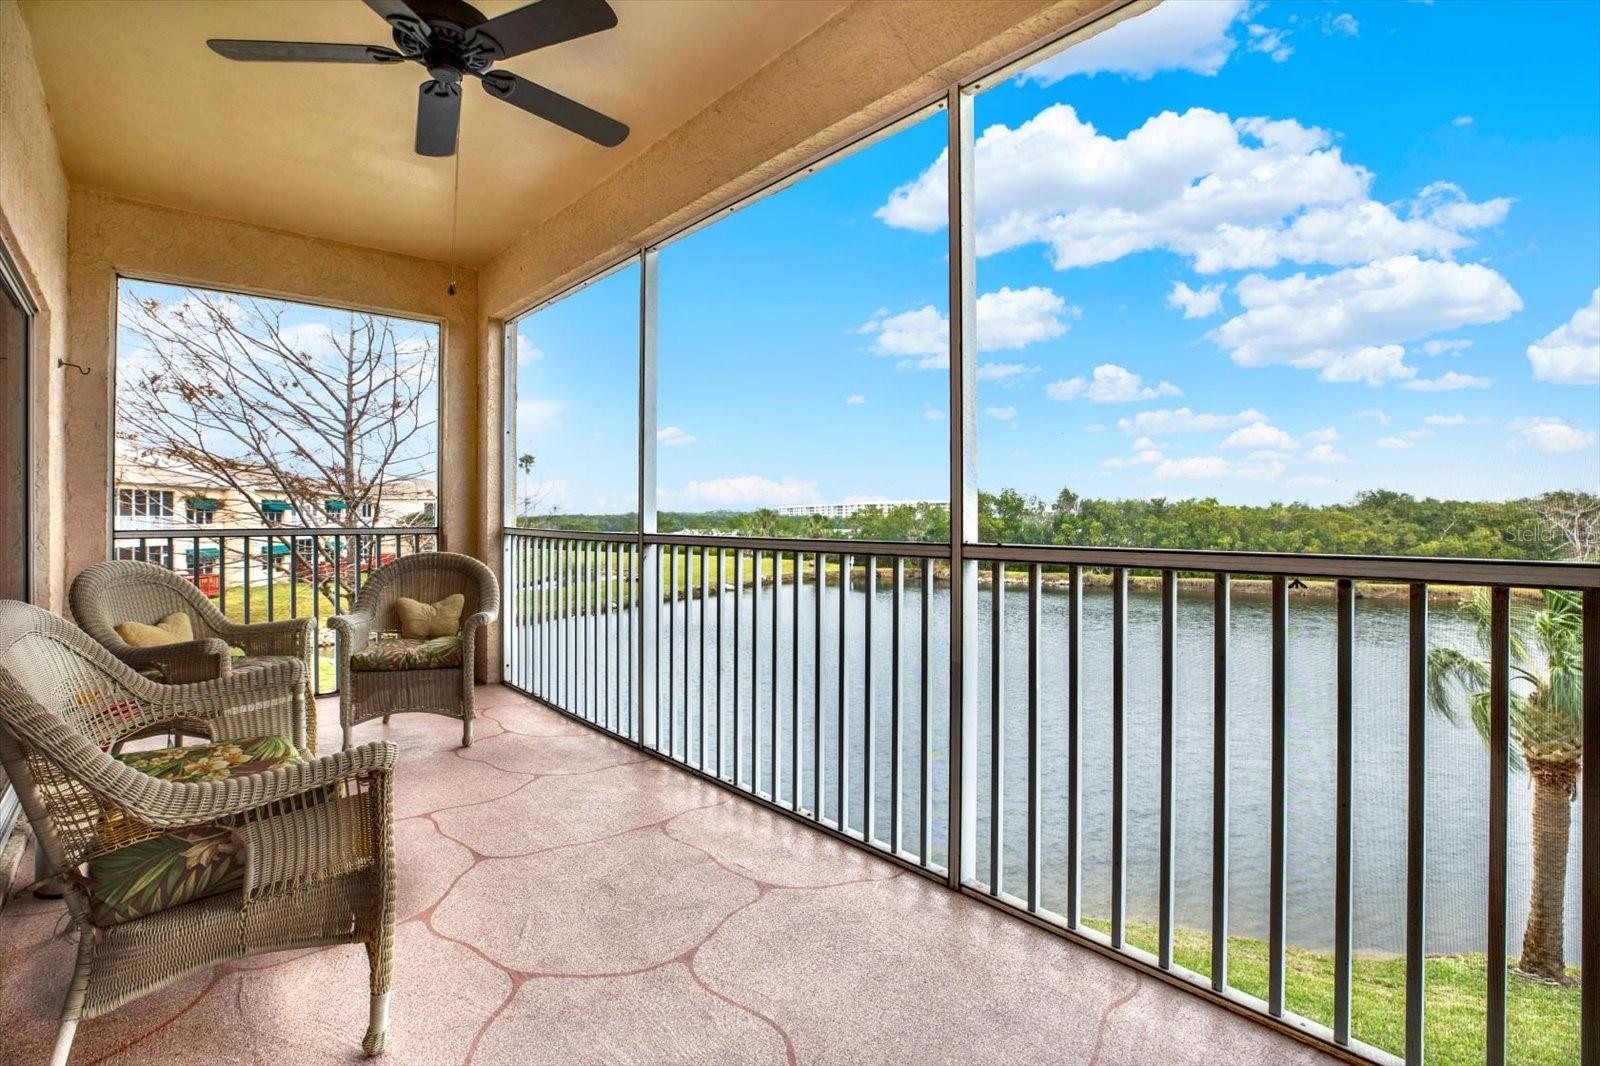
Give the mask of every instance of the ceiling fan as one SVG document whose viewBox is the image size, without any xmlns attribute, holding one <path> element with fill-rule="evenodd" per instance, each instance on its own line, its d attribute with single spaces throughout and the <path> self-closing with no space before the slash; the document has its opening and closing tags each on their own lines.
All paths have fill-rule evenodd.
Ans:
<svg viewBox="0 0 1600 1066">
<path fill-rule="evenodd" d="M 616 147 L 630 134 L 627 125 L 508 71 L 490 69 L 497 61 L 616 27 L 618 18 L 606 0 L 540 0 L 489 20 L 464 0 L 365 0 L 366 4 L 389 23 L 397 50 L 375 45 L 210 39 L 207 46 L 225 58 L 242 61 L 390 64 L 412 60 L 426 68 L 430 77 L 420 85 L 415 150 L 420 155 L 440 157 L 454 155 L 459 127 L 462 78 L 476 76 L 489 94 L 604 146 Z"/>
</svg>

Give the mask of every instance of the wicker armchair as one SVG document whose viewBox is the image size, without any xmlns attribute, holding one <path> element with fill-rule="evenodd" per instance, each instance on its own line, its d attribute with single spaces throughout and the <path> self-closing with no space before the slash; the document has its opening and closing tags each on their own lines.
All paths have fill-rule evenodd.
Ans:
<svg viewBox="0 0 1600 1066">
<path fill-rule="evenodd" d="M 138 674 L 69 624 L 28 604 L 0 600 L 0 762 L 14 785 L 51 871 L 60 878 L 79 947 L 52 1062 L 64 1065 L 78 1024 L 217 962 L 261 953 L 338 943 L 363 943 L 371 966 L 371 1013 L 363 1048 L 375 1055 L 385 1046 L 392 965 L 395 890 L 392 821 L 393 744 L 375 743 L 310 762 L 282 738 L 303 735 L 304 668 L 294 658 L 228 678 L 181 686 L 161 685 Z M 215 746 L 112 755 L 107 750 L 121 737 L 180 718 L 204 724 Z M 277 742 L 275 768 L 255 771 L 237 755 L 253 743 Z M 214 757 L 181 766 L 194 753 L 208 751 Z"/>
<path fill-rule="evenodd" d="M 310 616 L 248 625 L 229 621 L 190 580 L 168 568 L 143 561 L 111 560 L 89 566 L 75 577 L 68 594 L 72 617 L 84 631 L 130 667 L 164 683 L 179 684 L 214 679 L 264 668 L 289 657 L 303 663 L 310 697 L 314 680 L 313 646 L 315 622 Z M 190 642 L 140 648 L 125 643 L 114 627 L 129 620 L 152 623 L 176 611 L 189 615 L 195 638 Z M 307 749 L 315 755 L 317 741 L 314 697 L 307 700 Z M 231 656 L 229 646 L 243 649 L 244 657 Z"/>
<path fill-rule="evenodd" d="M 473 737 L 476 632 L 498 618 L 499 585 L 492 571 L 480 561 L 461 554 L 438 552 L 404 557 L 373 572 L 362 587 L 352 611 L 327 621 L 338 637 L 337 661 L 343 746 L 350 748 L 353 727 L 361 722 L 405 711 L 428 712 L 462 720 L 462 745 L 470 747 Z M 465 597 L 457 665 L 439 668 L 365 670 L 359 658 L 380 635 L 399 631 L 394 602 L 401 596 L 430 603 L 458 593 Z"/>
</svg>

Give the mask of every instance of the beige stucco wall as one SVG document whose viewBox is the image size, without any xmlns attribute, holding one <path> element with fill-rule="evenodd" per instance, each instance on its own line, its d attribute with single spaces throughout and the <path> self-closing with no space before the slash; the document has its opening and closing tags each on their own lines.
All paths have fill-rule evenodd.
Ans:
<svg viewBox="0 0 1600 1066">
<path fill-rule="evenodd" d="M 480 388 L 485 426 L 503 425 L 504 376 L 498 348 L 506 318 L 663 236 L 725 202 L 755 190 L 833 146 L 838 145 L 1039 42 L 1076 26 L 1092 34 L 1115 20 L 1100 18 L 1113 10 L 1123 16 L 1153 7 L 1153 0 L 905 0 L 859 0 L 574 203 L 555 214 L 482 267 L 479 278 L 484 359 Z M 483 552 L 486 559 L 499 559 L 503 504 L 501 484 L 505 437 L 492 430 L 483 436 Z"/>
<path fill-rule="evenodd" d="M 116 280 L 119 274 L 222 288 L 436 320 L 443 326 L 440 509 L 445 548 L 475 553 L 479 546 L 480 485 L 476 459 L 480 451 L 478 320 L 475 273 L 460 270 L 456 296 L 448 295 L 449 265 L 324 241 L 74 189 L 70 197 L 68 351 L 92 373 L 71 379 L 65 436 L 67 483 L 74 487 L 67 505 L 66 571 L 71 574 L 106 555 L 108 538 Z"/>
<path fill-rule="evenodd" d="M 32 377 L 34 477 L 34 601 L 59 610 L 66 598 L 60 563 L 64 549 L 62 438 L 66 376 L 54 366 L 56 357 L 65 350 L 68 293 L 67 248 L 68 185 L 56 147 L 28 33 L 15 0 L 0 0 L 0 242 L 18 269 L 38 312 L 34 324 Z M 0 505 L 19 506 L 19 500 L 4 500 Z"/>
</svg>

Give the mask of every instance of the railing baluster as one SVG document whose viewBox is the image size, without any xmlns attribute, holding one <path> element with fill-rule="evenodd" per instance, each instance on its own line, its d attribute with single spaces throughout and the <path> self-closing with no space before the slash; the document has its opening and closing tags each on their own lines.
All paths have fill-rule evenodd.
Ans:
<svg viewBox="0 0 1600 1066">
<path fill-rule="evenodd" d="M 1174 848 L 1174 774 L 1177 595 L 1177 579 L 1175 571 L 1163 570 L 1161 590 L 1161 658 L 1160 791 L 1158 935 L 1158 965 L 1163 969 L 1171 969 L 1173 958 Z"/>
<path fill-rule="evenodd" d="M 874 603 L 876 596 L 876 556 L 868 555 L 866 559 L 863 625 L 863 694 L 862 775 L 862 832 L 864 842 L 873 843 L 875 831 L 875 784 L 874 780 L 875 758 L 875 685 L 873 656 L 874 644 Z"/>
<path fill-rule="evenodd" d="M 731 779 L 735 786 L 740 786 L 741 758 L 741 674 L 742 614 L 744 551 L 736 548 L 734 558 L 734 578 L 733 601 L 734 605 L 732 670 L 733 674 L 731 756 Z"/>
<path fill-rule="evenodd" d="M 1034 562 L 1029 568 L 1028 677 L 1027 709 L 1028 713 L 1027 783 L 1028 838 L 1027 905 L 1030 912 L 1037 913 L 1041 902 L 1041 763 L 1040 695 L 1042 685 L 1042 665 L 1039 643 L 1042 626 L 1042 565 Z"/>
<path fill-rule="evenodd" d="M 780 802 L 779 712 L 779 637 L 780 614 L 779 605 L 782 584 L 782 553 L 774 550 L 771 555 L 773 568 L 771 625 L 769 726 L 770 798 L 775 803 Z"/>
<path fill-rule="evenodd" d="M 243 601 L 242 620 L 244 624 L 249 625 L 252 621 L 250 536 L 242 537 L 243 547 Z M 145 556 L 144 544 L 141 540 L 141 556 Z"/>
<path fill-rule="evenodd" d="M 1487 923 L 1486 1066 L 1504 1066 L 1506 1058 L 1508 802 L 1510 743 L 1510 589 L 1500 585 L 1491 589 L 1489 718 L 1490 722 Z M 1585 958 L 1586 970 L 1595 960 Z M 1593 842 L 1585 840 L 1586 846 L 1593 847 Z"/>
<path fill-rule="evenodd" d="M 681 570 L 679 546 L 671 545 L 668 551 L 669 576 L 666 583 L 667 605 L 667 755 L 676 757 L 677 721 L 677 638 L 676 627 L 678 592 Z"/>
<path fill-rule="evenodd" d="M 1354 586 L 1348 579 L 1339 579 L 1336 588 L 1337 603 L 1336 718 L 1335 824 L 1334 997 L 1333 1031 L 1336 1043 L 1347 1046 L 1350 1040 L 1353 939 L 1352 914 L 1352 834 L 1354 646 Z"/>
<path fill-rule="evenodd" d="M 1281 1018 L 1285 1012 L 1287 808 L 1287 632 L 1288 604 L 1286 579 L 1279 574 L 1272 579 L 1271 646 L 1271 748 L 1269 918 L 1269 961 L 1268 994 L 1269 1014 Z"/>
<path fill-rule="evenodd" d="M 708 633 L 707 614 L 709 586 L 707 568 L 709 550 L 702 544 L 699 555 L 699 585 L 700 595 L 698 616 L 699 622 L 699 683 L 698 704 L 699 726 L 699 747 L 696 765 L 701 770 L 705 769 L 707 746 L 706 710 L 706 656 Z"/>
<path fill-rule="evenodd" d="M 890 792 L 890 824 L 889 847 L 892 854 L 899 855 L 902 850 L 902 795 L 903 763 L 902 690 L 902 640 L 904 581 L 904 558 L 896 556 L 893 563 L 891 621 Z"/>
<path fill-rule="evenodd" d="M 1581 942 L 1585 947 L 1581 963 L 1581 1066 L 1600 1066 L 1600 959 L 1595 945 L 1600 945 L 1600 773 L 1595 770 L 1600 753 L 1600 590 L 1588 589 L 1582 593 L 1582 731 L 1584 751 L 1590 753 L 1590 771 L 1581 775 L 1581 839 L 1588 843 L 1582 849 L 1580 872 Z"/>
<path fill-rule="evenodd" d="M 1426 895 L 1426 812 L 1428 645 L 1428 585 L 1414 582 L 1409 587 L 1408 676 L 1407 867 L 1406 896 L 1406 1018 L 1405 1059 L 1410 1064 L 1424 1063 L 1424 1022 Z"/>
<path fill-rule="evenodd" d="M 1068 569 L 1068 637 L 1066 653 L 1067 741 L 1067 782 L 1066 901 L 1064 918 L 1069 929 L 1077 930 L 1081 916 L 1081 728 L 1080 703 L 1081 681 L 1082 567 L 1072 563 Z"/>
<path fill-rule="evenodd" d="M 791 602 L 791 713 L 790 717 L 791 795 L 791 809 L 798 812 L 802 809 L 801 785 L 800 676 L 800 610 L 803 582 L 803 554 L 797 550 L 792 553 L 794 569 Z"/>
<path fill-rule="evenodd" d="M 991 668 L 990 775 L 990 851 L 989 890 L 991 896 L 997 897 L 1003 892 L 1004 826 L 1004 762 L 1005 754 L 1004 731 L 1004 612 L 1006 563 L 994 562 L 991 568 Z"/>
<path fill-rule="evenodd" d="M 720 546 L 716 549 L 717 557 L 717 619 L 715 711 L 716 715 L 716 776 L 721 779 L 724 773 L 724 731 L 722 690 L 723 646 L 723 619 L 726 605 L 725 582 L 726 567 L 725 550 Z"/>
<path fill-rule="evenodd" d="M 1213 580 L 1213 760 L 1211 910 L 1211 984 L 1214 991 L 1223 992 L 1228 986 L 1230 796 L 1229 791 L 1229 672 L 1231 625 L 1231 576 L 1226 573 L 1217 573 Z"/>
<path fill-rule="evenodd" d="M 1111 946 L 1120 950 L 1125 942 L 1126 757 L 1125 752 L 1127 596 L 1129 579 L 1125 568 L 1116 568 L 1113 573 L 1112 685 L 1111 848 Z"/>
<path fill-rule="evenodd" d="M 765 553 L 759 549 L 754 552 L 753 571 L 751 625 L 752 632 L 751 647 L 751 717 L 750 740 L 750 789 L 753 794 L 760 795 L 760 755 L 762 734 L 761 723 L 760 681 L 761 677 L 761 652 L 760 629 L 762 614 L 762 571 Z"/>
<path fill-rule="evenodd" d="M 813 669 L 813 702 L 812 741 L 813 751 L 812 774 L 812 816 L 819 821 L 823 818 L 823 775 L 822 766 L 823 754 L 822 731 L 824 612 L 826 555 L 820 551 L 815 553 Z"/>
<path fill-rule="evenodd" d="M 847 657 L 847 608 L 852 556 L 841 553 L 838 595 L 839 604 L 838 621 L 838 713 L 836 782 L 838 827 L 841 833 L 848 833 L 848 764 L 847 688 L 848 680 Z"/>
<path fill-rule="evenodd" d="M 931 722 L 932 634 L 932 607 L 933 561 L 925 558 L 922 563 L 921 618 L 921 641 L 919 671 L 920 724 L 919 735 L 919 859 L 924 868 L 931 864 L 932 824 Z"/>
</svg>

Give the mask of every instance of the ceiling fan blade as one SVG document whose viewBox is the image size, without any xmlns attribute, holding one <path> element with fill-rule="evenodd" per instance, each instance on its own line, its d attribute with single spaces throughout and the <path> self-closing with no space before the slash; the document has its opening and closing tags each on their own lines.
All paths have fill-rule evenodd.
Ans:
<svg viewBox="0 0 1600 1066">
<path fill-rule="evenodd" d="M 405 23 L 407 28 L 423 40 L 427 40 L 430 34 L 429 28 L 405 0 L 365 0 L 367 6 L 392 25 L 398 20 Z"/>
<path fill-rule="evenodd" d="M 607 147 L 614 147 L 622 143 L 631 132 L 626 125 L 549 89 L 505 71 L 491 71 L 481 77 L 486 91 L 532 114 Z"/>
<path fill-rule="evenodd" d="M 330 63 L 371 63 L 378 64 L 402 61 L 405 57 L 395 50 L 379 46 L 346 44 L 218 39 L 206 41 L 211 50 L 226 58 L 241 61 L 319 62 Z"/>
<path fill-rule="evenodd" d="M 532 3 L 484 22 L 472 31 L 474 38 L 488 37 L 497 45 L 501 58 L 519 55 L 540 48 L 614 28 L 618 23 L 617 17 L 607 0 L 537 0 Z"/>
<path fill-rule="evenodd" d="M 461 98 L 460 84 L 429 80 L 420 85 L 415 149 L 422 156 L 447 157 L 455 153 L 460 116 Z"/>
</svg>

